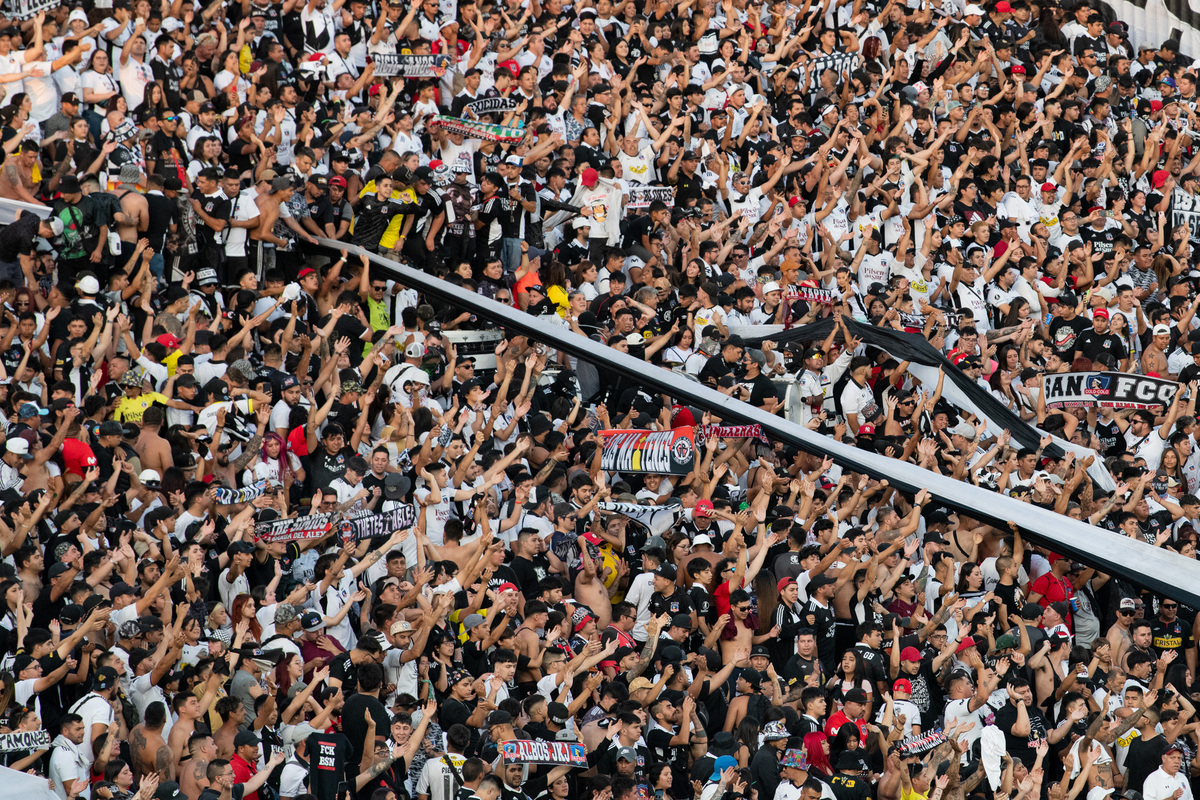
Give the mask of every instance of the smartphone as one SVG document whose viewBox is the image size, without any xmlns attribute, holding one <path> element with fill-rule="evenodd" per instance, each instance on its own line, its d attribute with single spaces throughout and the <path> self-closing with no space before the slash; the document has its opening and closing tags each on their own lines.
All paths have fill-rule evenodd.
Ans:
<svg viewBox="0 0 1200 800">
<path fill-rule="evenodd" d="M 351 794 L 348 782 L 339 782 L 336 792 L 336 800 L 351 800 Z"/>
<path fill-rule="evenodd" d="M 250 72 L 253 73 L 259 71 L 263 66 L 263 62 L 260 60 L 256 60 L 252 62 L 250 68 Z"/>
</svg>

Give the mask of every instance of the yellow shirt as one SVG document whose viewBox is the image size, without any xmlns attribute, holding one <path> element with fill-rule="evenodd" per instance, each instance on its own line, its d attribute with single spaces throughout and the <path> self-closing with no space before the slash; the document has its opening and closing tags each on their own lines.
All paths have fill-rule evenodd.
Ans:
<svg viewBox="0 0 1200 800">
<path fill-rule="evenodd" d="M 125 397 L 118 404 L 114 416 L 118 421 L 141 422 L 145 410 L 155 403 L 165 405 L 169 399 L 163 395 L 155 392 L 144 392 L 136 398 Z"/>
<path fill-rule="evenodd" d="M 552 285 L 547 288 L 547 297 L 558 307 L 557 312 L 559 316 L 565 318 L 569 308 L 569 298 L 565 289 L 559 286 Z"/>
</svg>

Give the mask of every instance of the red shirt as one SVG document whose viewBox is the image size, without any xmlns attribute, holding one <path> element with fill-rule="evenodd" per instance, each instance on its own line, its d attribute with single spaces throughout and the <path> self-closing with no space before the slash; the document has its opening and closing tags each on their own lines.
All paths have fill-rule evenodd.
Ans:
<svg viewBox="0 0 1200 800">
<path fill-rule="evenodd" d="M 847 723 L 853 723 L 859 728 L 861 739 L 865 743 L 868 731 L 864 720 L 852 720 L 846 715 L 844 711 L 839 710 L 830 717 L 826 725 L 825 734 L 831 739 L 835 738 L 840 728 Z"/>
<path fill-rule="evenodd" d="M 239 755 L 235 754 L 230 760 L 230 765 L 233 770 L 235 783 L 245 783 L 256 774 L 258 768 L 257 763 L 251 764 L 242 759 Z M 243 800 L 258 800 L 258 791 L 244 795 Z"/>
<path fill-rule="evenodd" d="M 1070 603 L 1070 599 L 1074 594 L 1074 590 L 1068 578 L 1057 578 L 1052 572 L 1044 574 L 1030 583 L 1029 592 L 1041 595 L 1038 603 L 1044 608 L 1055 602 L 1065 602 Z M 1072 616 L 1069 612 L 1065 620 L 1069 630 L 1073 630 Z"/>
<path fill-rule="evenodd" d="M 67 471 L 82 478 L 87 469 L 97 466 L 97 460 L 91 447 L 78 439 L 68 437 L 63 441 L 62 452 Z"/>
</svg>

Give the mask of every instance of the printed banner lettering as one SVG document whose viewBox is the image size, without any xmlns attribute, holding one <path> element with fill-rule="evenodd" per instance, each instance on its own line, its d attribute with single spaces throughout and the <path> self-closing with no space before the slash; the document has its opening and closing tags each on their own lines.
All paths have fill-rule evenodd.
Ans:
<svg viewBox="0 0 1200 800">
<path fill-rule="evenodd" d="M 629 201 L 625 207 L 630 209 L 647 208 L 655 201 L 662 201 L 669 207 L 674 207 L 674 195 L 671 187 L 635 185 L 629 188 Z"/>
<path fill-rule="evenodd" d="M 632 503 L 614 502 L 599 502 L 596 507 L 600 512 L 617 514 L 627 517 L 632 521 L 645 527 L 653 535 L 661 536 L 672 529 L 682 515 L 685 509 L 680 505 L 643 505 Z"/>
<path fill-rule="evenodd" d="M 501 752 L 505 763 L 557 765 L 563 765 L 575 767 L 587 767 L 587 756 L 585 746 L 579 743 L 535 740 L 512 740 L 501 743 Z"/>
<path fill-rule="evenodd" d="M 686 475 L 694 469 L 695 447 L 694 434 L 692 428 L 680 428 L 670 431 L 626 430 L 602 430 L 603 444 L 601 469 L 625 473 L 645 473 Z"/>
<path fill-rule="evenodd" d="M 922 314 L 911 314 L 902 312 L 898 312 L 900 322 L 903 327 L 923 330 L 927 320 L 927 316 Z M 957 328 L 963 318 L 961 313 L 943 311 L 946 326 L 952 328 Z"/>
<path fill-rule="evenodd" d="M 840 73 L 848 71 L 852 72 L 858 68 L 860 59 L 857 53 L 834 53 L 812 59 L 810 68 L 815 81 L 827 70 L 833 69 Z"/>
<path fill-rule="evenodd" d="M 508 97 L 498 96 L 496 97 L 487 97 L 472 101 L 466 104 L 465 107 L 477 115 L 492 113 L 502 113 L 515 110 L 519 105 L 519 101 L 514 97 Z"/>
<path fill-rule="evenodd" d="M 433 77 L 442 77 L 447 71 L 451 63 L 450 56 L 445 54 L 433 54 L 423 55 L 378 53 L 373 56 L 376 77 L 398 76 L 408 78 Z"/>
<path fill-rule="evenodd" d="M 1200 239 L 1200 210 L 1183 210 L 1175 207 L 1172 211 L 1172 227 L 1175 228 L 1187 224 L 1192 239 Z"/>
<path fill-rule="evenodd" d="M 410 505 L 401 505 L 393 509 L 376 514 L 368 511 L 361 511 L 351 515 L 339 524 L 339 536 L 344 541 L 360 541 L 364 539 L 388 536 L 394 531 L 413 527 L 417 520 L 417 507 Z"/>
<path fill-rule="evenodd" d="M 61 5 L 61 0 L 16 0 L 11 6 L 12 11 L 6 12 L 11 19 L 18 20 L 24 20 L 31 19 L 37 15 L 41 11 L 56 8 Z"/>
<path fill-rule="evenodd" d="M 816 287 L 800 287 L 796 293 L 787 295 L 782 299 L 789 304 L 798 300 L 825 305 L 832 305 L 835 300 L 834 294 L 831 290 L 823 289 Z"/>
<path fill-rule="evenodd" d="M 1043 380 L 1046 405 L 1052 407 L 1104 407 L 1120 409 L 1147 409 L 1170 404 L 1179 388 L 1178 382 L 1126 373 L 1104 372 L 1077 372 L 1064 374 L 1044 375 Z"/>
<path fill-rule="evenodd" d="M 696 430 L 701 436 L 697 436 L 698 444 L 702 436 L 705 442 L 709 437 L 728 438 L 755 438 L 766 443 L 770 443 L 762 430 L 761 425 L 755 425 L 733 425 L 729 426 L 711 425 L 701 425 Z"/>
<path fill-rule="evenodd" d="M 335 518 L 339 516 L 336 512 L 325 514 L 314 514 L 298 517 L 274 520 L 256 524 L 254 534 L 256 539 L 266 542 L 283 542 L 313 539 L 325 536 L 333 529 Z"/>
<path fill-rule="evenodd" d="M 267 480 L 261 480 L 251 485 L 239 490 L 223 487 L 216 488 L 215 492 L 217 503 L 225 505 L 249 502 L 264 494 L 267 487 Z"/>
<path fill-rule="evenodd" d="M 51 742 L 50 732 L 43 730 L 36 731 L 23 731 L 4 734 L 0 734 L 0 753 L 6 753 L 24 751 L 33 751 L 49 747 Z"/>
<path fill-rule="evenodd" d="M 468 137 L 491 141 L 504 142 L 519 142 L 524 139 L 525 131 L 523 127 L 511 127 L 486 123 L 443 115 L 439 115 L 432 118 L 429 123 L 443 128 L 452 133 L 460 133 Z"/>
</svg>

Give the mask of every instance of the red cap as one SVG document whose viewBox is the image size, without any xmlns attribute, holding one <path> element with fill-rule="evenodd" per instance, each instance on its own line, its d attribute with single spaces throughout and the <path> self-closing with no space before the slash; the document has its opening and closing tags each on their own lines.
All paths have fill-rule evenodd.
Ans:
<svg viewBox="0 0 1200 800">
<path fill-rule="evenodd" d="M 315 269 L 308 267 L 301 269 L 298 275 L 298 279 L 304 279 L 307 275 L 316 273 Z"/>
<path fill-rule="evenodd" d="M 1160 188 L 1164 185 L 1169 177 L 1169 174 L 1167 170 L 1157 170 L 1152 175 L 1152 185 L 1155 189 Z"/>
<path fill-rule="evenodd" d="M 1011 72 L 1013 74 L 1026 74 L 1026 70 L 1023 65 L 1017 64 L 1012 67 Z"/>
<path fill-rule="evenodd" d="M 368 92 L 370 96 L 378 95 L 381 90 L 382 86 L 381 84 L 375 84 L 369 87 Z"/>
<path fill-rule="evenodd" d="M 1150 103 L 1151 111 L 1152 113 L 1157 112 L 1161 110 L 1163 106 L 1163 101 L 1153 100 Z"/>
<path fill-rule="evenodd" d="M 169 333 L 165 333 L 157 337 L 155 341 L 162 345 L 170 350 L 178 348 L 180 341 L 177 337 Z"/>
<path fill-rule="evenodd" d="M 1098 308 L 1093 311 L 1093 317 L 1101 317 L 1105 319 L 1109 319 L 1109 313 L 1107 308 Z"/>
<path fill-rule="evenodd" d="M 911 684 L 909 680 L 901 678 L 895 681 L 893 687 L 893 692 L 897 692 L 901 691 L 910 694 L 912 693 Z"/>
<path fill-rule="evenodd" d="M 1104 208 L 1098 205 L 1089 208 L 1088 213 L 1090 215 L 1098 211 L 1103 212 Z"/>
<path fill-rule="evenodd" d="M 858 436 L 875 435 L 875 427 L 870 424 L 865 424 L 859 427 Z"/>
<path fill-rule="evenodd" d="M 1048 563 L 1052 565 L 1058 561 L 1064 558 L 1064 556 L 1060 554 L 1055 553 L 1051 553 L 1046 556 Z"/>
<path fill-rule="evenodd" d="M 960 352 L 954 356 L 952 360 L 952 363 L 957 366 L 964 360 L 969 356 L 966 353 Z"/>
<path fill-rule="evenodd" d="M 599 176 L 597 171 L 590 167 L 586 167 L 581 174 L 581 180 L 584 186 L 590 188 L 594 187 L 597 184 Z"/>
<path fill-rule="evenodd" d="M 798 583 L 795 579 L 790 577 L 786 577 L 779 580 L 777 584 L 777 591 L 781 592 L 789 586 Z"/>
<path fill-rule="evenodd" d="M 689 408 L 678 406 L 674 406 L 672 410 L 672 418 L 671 423 L 673 428 L 690 427 L 695 425 L 694 416 Z"/>
<path fill-rule="evenodd" d="M 1046 192 L 1056 192 L 1056 188 L 1053 183 L 1047 182 L 1042 185 L 1041 191 Z"/>
<path fill-rule="evenodd" d="M 971 636 L 966 636 L 958 646 L 955 653 L 960 653 L 976 645 L 975 639 Z"/>
<path fill-rule="evenodd" d="M 348 184 L 346 178 L 339 176 L 334 176 L 329 178 L 329 186 L 338 186 L 344 189 L 347 188 Z"/>
<path fill-rule="evenodd" d="M 444 164 L 443 160 L 435 159 L 429 162 L 428 167 L 431 169 L 436 169 Z"/>
<path fill-rule="evenodd" d="M 1004 0 L 1001 0 L 1001 2 L 998 2 L 995 7 L 995 11 L 998 13 L 1011 13 L 1011 7 L 1009 3 Z"/>
<path fill-rule="evenodd" d="M 511 59 L 499 63 L 498 66 L 506 69 L 510 71 L 514 79 L 519 78 L 520 66 L 516 61 Z"/>
<path fill-rule="evenodd" d="M 509 591 L 518 591 L 516 585 L 511 582 L 505 582 L 497 587 L 496 593 L 499 594 Z"/>
<path fill-rule="evenodd" d="M 914 647 L 911 646 L 903 648 L 900 655 L 901 661 L 920 662 L 922 659 L 919 650 Z"/>
<path fill-rule="evenodd" d="M 802 201 L 799 197 L 794 196 L 789 198 L 788 203 L 789 207 L 794 207 Z"/>
<path fill-rule="evenodd" d="M 701 499 L 696 501 L 693 511 L 693 517 L 709 517 L 714 509 L 713 503 L 707 499 Z"/>
<path fill-rule="evenodd" d="M 599 546 L 603 542 L 593 531 L 589 530 L 583 534 L 583 537 L 588 543 Z"/>
</svg>

